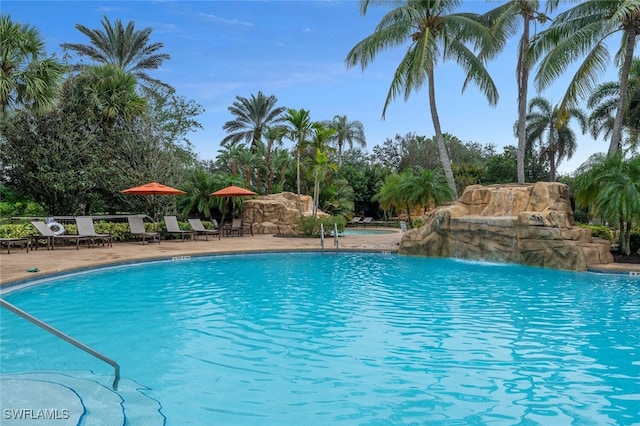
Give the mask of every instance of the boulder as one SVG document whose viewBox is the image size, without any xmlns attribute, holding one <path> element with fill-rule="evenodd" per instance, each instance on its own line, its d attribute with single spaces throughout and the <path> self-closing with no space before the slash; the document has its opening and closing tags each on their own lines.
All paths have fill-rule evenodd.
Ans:
<svg viewBox="0 0 640 426">
<path fill-rule="evenodd" d="M 284 192 L 277 194 L 272 194 L 259 196 L 254 199 L 245 201 L 244 205 L 243 222 L 251 224 L 253 233 L 258 234 L 289 234 L 293 233 L 296 222 L 300 214 L 298 206 L 298 195 L 290 192 Z M 313 212 L 313 200 L 311 196 L 305 195 L 301 195 L 302 215 L 311 215 Z M 325 215 L 325 213 L 319 211 L 317 215 Z"/>
<path fill-rule="evenodd" d="M 514 184 L 483 186 L 475 185 L 467 187 L 458 201 L 435 209 L 423 216 L 423 225 L 404 234 L 400 243 L 399 253 L 404 254 L 461 258 L 502 262 L 508 262 L 570 270 L 583 271 L 590 265 L 613 263 L 609 241 L 592 238 L 589 230 L 575 226 L 571 208 L 568 186 L 560 183 L 539 182 L 534 184 Z"/>
</svg>

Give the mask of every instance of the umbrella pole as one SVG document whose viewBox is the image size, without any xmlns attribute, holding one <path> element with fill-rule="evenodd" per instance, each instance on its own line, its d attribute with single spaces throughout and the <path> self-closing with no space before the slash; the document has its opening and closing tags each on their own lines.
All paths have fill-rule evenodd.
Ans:
<svg viewBox="0 0 640 426">
<path fill-rule="evenodd" d="M 222 231 L 224 230 L 224 220 L 226 208 L 228 200 L 227 196 L 226 198 L 225 196 L 225 200 L 223 204 L 222 214 L 221 218 L 220 225 L 219 239 L 220 239 Z"/>
</svg>

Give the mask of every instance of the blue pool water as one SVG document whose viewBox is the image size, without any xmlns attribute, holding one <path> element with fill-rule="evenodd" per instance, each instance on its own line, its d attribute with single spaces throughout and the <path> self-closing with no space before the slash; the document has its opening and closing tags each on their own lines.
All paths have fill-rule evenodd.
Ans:
<svg viewBox="0 0 640 426">
<path fill-rule="evenodd" d="M 120 362 L 123 376 L 147 387 L 144 393 L 160 402 L 167 425 L 287 425 L 490 424 L 501 425 L 640 424 L 640 279 L 629 277 L 564 272 L 528 267 L 366 253 L 283 253 L 211 257 L 133 265 L 60 278 L 5 295 L 6 299 Z M 89 370 L 109 376 L 113 369 L 4 310 L 0 338 L 2 345 L 0 369 L 2 373 L 59 370 Z"/>
<path fill-rule="evenodd" d="M 394 234 L 398 231 L 391 230 L 369 229 L 346 229 L 340 234 L 345 236 L 352 235 L 373 235 L 390 234 Z"/>
</svg>

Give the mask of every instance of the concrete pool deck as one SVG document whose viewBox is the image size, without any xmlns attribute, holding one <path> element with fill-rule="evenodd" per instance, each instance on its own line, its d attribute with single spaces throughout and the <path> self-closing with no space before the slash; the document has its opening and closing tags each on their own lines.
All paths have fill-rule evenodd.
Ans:
<svg viewBox="0 0 640 426">
<path fill-rule="evenodd" d="M 13 282 L 27 280 L 70 271 L 105 265 L 157 259 L 169 259 L 173 257 L 213 254 L 270 252 L 277 251 L 322 251 L 320 238 L 283 238 L 270 235 L 256 235 L 240 237 L 210 237 L 207 242 L 201 237 L 193 241 L 163 240 L 159 243 L 149 243 L 142 245 L 140 241 L 114 242 L 113 247 L 99 245 L 90 249 L 82 243 L 77 251 L 75 245 L 56 245 L 55 250 L 48 250 L 42 247 L 37 250 L 30 249 L 28 253 L 23 249 L 14 246 L 9 255 L 5 249 L 0 254 L 0 285 L 4 286 Z M 397 252 L 402 233 L 399 229 L 388 228 L 394 232 L 388 234 L 350 235 L 339 238 L 339 250 L 358 251 Z M 333 238 L 326 237 L 325 242 L 325 251 L 335 251 Z M 39 272 L 27 272 L 36 267 Z"/>
<path fill-rule="evenodd" d="M 322 250 L 319 238 L 282 238 L 271 235 L 256 235 L 254 236 L 211 238 L 207 241 L 201 238 L 195 241 L 163 240 L 160 244 L 150 243 L 143 245 L 139 242 L 115 242 L 112 247 L 104 246 L 88 248 L 82 244 L 77 251 L 75 245 L 65 246 L 56 246 L 55 250 L 47 250 L 41 247 L 37 250 L 26 250 L 15 247 L 8 255 L 5 249 L 0 254 L 0 287 L 16 282 L 99 266 L 137 261 L 159 259 L 170 259 L 174 257 L 213 254 L 270 252 L 279 251 L 318 251 Z M 380 228 L 396 231 L 388 234 L 373 234 L 349 235 L 339 238 L 339 250 L 354 251 L 397 252 L 402 233 L 397 228 Z M 589 269 L 595 272 L 640 275 L 640 265 L 615 263 L 607 265 L 598 265 Z M 335 251 L 333 238 L 325 238 L 325 251 Z M 38 272 L 27 272 L 37 267 Z"/>
</svg>

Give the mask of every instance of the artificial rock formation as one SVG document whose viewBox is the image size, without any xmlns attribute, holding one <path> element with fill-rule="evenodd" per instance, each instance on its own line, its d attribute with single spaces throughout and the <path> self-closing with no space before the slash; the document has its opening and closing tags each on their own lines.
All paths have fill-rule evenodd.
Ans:
<svg viewBox="0 0 640 426">
<path fill-rule="evenodd" d="M 245 201 L 244 206 L 243 222 L 251 224 L 253 233 L 260 234 L 292 234 L 295 224 L 300 215 L 297 194 L 289 192 L 282 193 L 259 196 L 254 199 Z M 301 195 L 301 202 L 303 215 L 312 215 L 313 203 L 312 197 L 305 195 Z M 319 211 L 318 214 L 325 214 Z"/>
<path fill-rule="evenodd" d="M 475 185 L 467 187 L 457 202 L 437 208 L 423 216 L 424 225 L 405 233 L 400 244 L 399 252 L 403 254 L 448 257 L 515 263 L 579 271 L 585 271 L 588 266 L 613 262 L 609 241 L 592 238 L 590 230 L 575 226 L 567 186 L 560 183 L 539 182 L 534 184 L 512 184 L 485 186 Z"/>
</svg>

